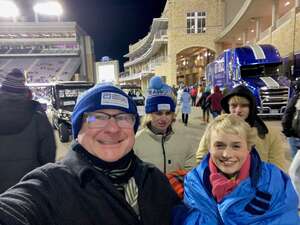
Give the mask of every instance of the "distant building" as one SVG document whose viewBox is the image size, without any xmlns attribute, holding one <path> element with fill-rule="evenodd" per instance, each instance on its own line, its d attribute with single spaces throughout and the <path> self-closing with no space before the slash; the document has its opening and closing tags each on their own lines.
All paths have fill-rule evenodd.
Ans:
<svg viewBox="0 0 300 225">
<path fill-rule="evenodd" d="M 187 0 L 183 1 L 177 0 L 167 0 L 164 10 L 160 18 L 155 18 L 152 23 L 149 33 L 143 39 L 129 46 L 129 52 L 123 56 L 129 59 L 124 64 L 125 71 L 120 78 L 120 82 L 131 83 L 138 83 L 144 88 L 147 88 L 149 79 L 154 75 L 163 75 L 169 85 L 182 83 L 189 85 L 204 82 L 205 67 L 210 62 L 225 49 L 231 48 L 253 43 L 264 44 L 271 44 L 277 47 L 283 59 L 282 73 L 291 78 L 293 76 L 300 76 L 300 35 L 300 0 L 289 1 L 251 0 Z"/>
<path fill-rule="evenodd" d="M 110 58 L 106 56 L 104 57 L 102 57 L 101 61 L 95 63 L 96 70 L 95 79 L 94 79 L 96 83 L 102 83 L 106 82 L 107 83 L 111 83 L 118 84 L 119 74 L 119 62 L 116 60 L 110 60 Z"/>
</svg>

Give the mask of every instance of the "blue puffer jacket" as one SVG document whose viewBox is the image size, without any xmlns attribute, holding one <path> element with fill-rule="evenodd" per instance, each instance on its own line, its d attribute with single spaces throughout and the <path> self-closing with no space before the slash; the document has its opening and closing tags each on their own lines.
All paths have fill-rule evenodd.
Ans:
<svg viewBox="0 0 300 225">
<path fill-rule="evenodd" d="M 184 199 L 186 206 L 179 209 L 175 210 L 174 220 L 174 224 L 195 225 L 224 225 L 251 225 L 280 225 L 293 225 L 300 224 L 297 208 L 298 204 L 298 199 L 288 176 L 283 172 L 273 165 L 261 161 L 255 149 L 251 151 L 251 161 L 250 176 L 239 184 L 231 193 L 224 197 L 220 203 L 216 202 L 211 193 L 211 185 L 209 181 L 209 167 L 208 169 L 209 153 L 199 166 L 191 171 L 187 176 L 185 182 L 185 194 Z"/>
</svg>

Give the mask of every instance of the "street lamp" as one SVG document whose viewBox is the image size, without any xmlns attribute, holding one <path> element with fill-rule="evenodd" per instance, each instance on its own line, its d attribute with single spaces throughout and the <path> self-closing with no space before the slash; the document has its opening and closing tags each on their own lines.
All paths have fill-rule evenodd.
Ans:
<svg viewBox="0 0 300 225">
<path fill-rule="evenodd" d="M 18 17 L 20 13 L 18 8 L 14 2 L 9 0 L 0 0 L 0 17 L 8 18 L 12 18 L 14 22 L 15 20 L 16 22 L 16 17 Z"/>
<path fill-rule="evenodd" d="M 35 19 L 37 23 L 39 21 L 38 16 L 38 14 L 50 16 L 57 16 L 58 21 L 60 21 L 60 16 L 62 15 L 63 11 L 62 7 L 60 3 L 56 1 L 48 1 L 44 2 L 40 2 L 35 4 L 33 8 L 33 9 L 35 13 Z"/>
</svg>

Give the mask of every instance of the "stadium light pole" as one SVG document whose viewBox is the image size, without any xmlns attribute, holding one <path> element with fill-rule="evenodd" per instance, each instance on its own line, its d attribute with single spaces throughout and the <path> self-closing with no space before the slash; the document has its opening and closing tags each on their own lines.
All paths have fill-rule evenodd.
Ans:
<svg viewBox="0 0 300 225">
<path fill-rule="evenodd" d="M 63 12 L 63 11 L 62 7 L 60 3 L 56 1 L 46 1 L 44 2 L 39 2 L 34 5 L 33 9 L 35 13 L 35 21 L 38 22 L 39 22 L 38 14 L 44 15 L 51 16 L 56 16 L 59 22 L 60 20 L 60 18 Z"/>
<path fill-rule="evenodd" d="M 20 15 L 19 9 L 15 3 L 13 1 L 9 0 L 0 0 L 0 17 L 7 18 L 12 18 L 13 22 L 16 22 L 16 18 Z"/>
</svg>

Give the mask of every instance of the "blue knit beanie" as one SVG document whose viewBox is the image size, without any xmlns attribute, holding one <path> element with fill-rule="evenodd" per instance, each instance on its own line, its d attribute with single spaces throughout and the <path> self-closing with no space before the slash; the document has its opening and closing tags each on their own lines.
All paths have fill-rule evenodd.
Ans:
<svg viewBox="0 0 300 225">
<path fill-rule="evenodd" d="M 93 112 L 97 110 L 104 109 L 115 109 L 120 110 L 124 112 L 134 114 L 136 119 L 134 127 L 134 131 L 136 132 L 138 128 L 140 122 L 139 117 L 136 106 L 134 102 L 127 94 L 117 87 L 110 84 L 106 84 L 102 85 L 101 84 L 93 87 L 85 92 L 78 98 L 72 114 L 72 130 L 74 139 L 76 139 L 81 128 L 83 115 L 86 112 Z"/>
<path fill-rule="evenodd" d="M 157 112 L 163 110 L 174 112 L 176 107 L 173 92 L 171 87 L 165 84 L 159 76 L 155 76 L 153 77 L 152 77 L 149 83 L 149 87 L 147 91 L 146 101 L 145 108 L 145 112 L 148 113 Z"/>
<path fill-rule="evenodd" d="M 1 91 L 13 93 L 18 94 L 23 94 L 27 93 L 28 88 L 25 85 L 25 77 L 23 73 L 23 72 L 16 68 L 9 72 L 5 78 L 2 83 L 1 90 Z"/>
</svg>

